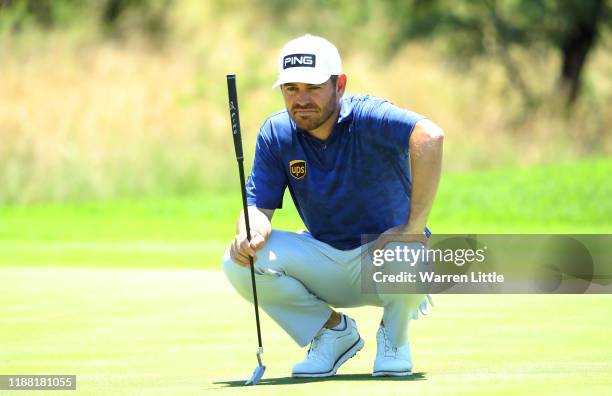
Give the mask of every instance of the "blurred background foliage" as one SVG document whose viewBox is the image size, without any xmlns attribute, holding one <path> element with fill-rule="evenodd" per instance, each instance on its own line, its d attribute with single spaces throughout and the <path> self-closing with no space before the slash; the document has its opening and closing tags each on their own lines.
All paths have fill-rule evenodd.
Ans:
<svg viewBox="0 0 612 396">
<path fill-rule="evenodd" d="M 609 156 L 612 151 L 612 9 L 611 0 L 484 0 L 480 1 L 422 0 L 240 1 L 200 0 L 0 0 L 0 202 L 9 204 L 45 201 L 72 201 L 148 195 L 177 195 L 220 191 L 236 187 L 236 174 L 228 123 L 225 74 L 237 72 L 245 144 L 249 162 L 258 127 L 269 114 L 284 107 L 279 92 L 269 89 L 275 78 L 277 52 L 287 40 L 307 32 L 325 36 L 340 48 L 351 91 L 382 96 L 435 120 L 447 131 L 445 171 L 566 162 L 587 157 Z"/>
</svg>

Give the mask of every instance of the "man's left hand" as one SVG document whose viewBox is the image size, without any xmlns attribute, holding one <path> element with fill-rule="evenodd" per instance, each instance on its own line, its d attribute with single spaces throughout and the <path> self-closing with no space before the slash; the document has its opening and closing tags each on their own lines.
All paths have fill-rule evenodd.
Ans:
<svg viewBox="0 0 612 396">
<path fill-rule="evenodd" d="M 426 246 L 427 244 L 427 238 L 424 232 L 424 227 L 416 227 L 404 225 L 400 225 L 390 229 L 381 234 L 372 244 L 372 251 L 384 249 L 387 244 L 393 242 L 409 243 L 414 242 L 421 243 Z"/>
</svg>

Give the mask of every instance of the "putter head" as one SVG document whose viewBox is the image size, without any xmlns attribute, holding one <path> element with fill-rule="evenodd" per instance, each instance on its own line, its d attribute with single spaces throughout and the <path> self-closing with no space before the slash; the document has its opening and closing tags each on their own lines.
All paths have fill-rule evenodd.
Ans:
<svg viewBox="0 0 612 396">
<path fill-rule="evenodd" d="M 266 367 L 266 366 L 262 365 L 258 365 L 255 369 L 251 377 L 248 381 L 246 381 L 245 385 L 255 385 L 259 383 L 265 371 Z"/>
</svg>

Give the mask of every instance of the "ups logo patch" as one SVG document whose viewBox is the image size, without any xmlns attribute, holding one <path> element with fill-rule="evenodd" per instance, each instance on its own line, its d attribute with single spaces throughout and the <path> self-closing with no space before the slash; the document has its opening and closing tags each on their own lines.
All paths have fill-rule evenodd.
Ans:
<svg viewBox="0 0 612 396">
<path fill-rule="evenodd" d="M 306 161 L 304 160 L 292 160 L 289 164 L 289 169 L 291 176 L 298 180 L 302 179 L 305 177 L 306 173 Z"/>
</svg>

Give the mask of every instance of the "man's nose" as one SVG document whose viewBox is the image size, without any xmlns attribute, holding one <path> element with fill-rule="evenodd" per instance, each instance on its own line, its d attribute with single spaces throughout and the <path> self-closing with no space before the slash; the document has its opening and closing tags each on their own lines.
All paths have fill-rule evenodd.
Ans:
<svg viewBox="0 0 612 396">
<path fill-rule="evenodd" d="M 296 104 L 301 105 L 305 105 L 310 103 L 311 101 L 310 94 L 306 91 L 302 91 L 301 93 L 300 91 L 296 97 L 296 101 L 295 99 Z"/>
</svg>

